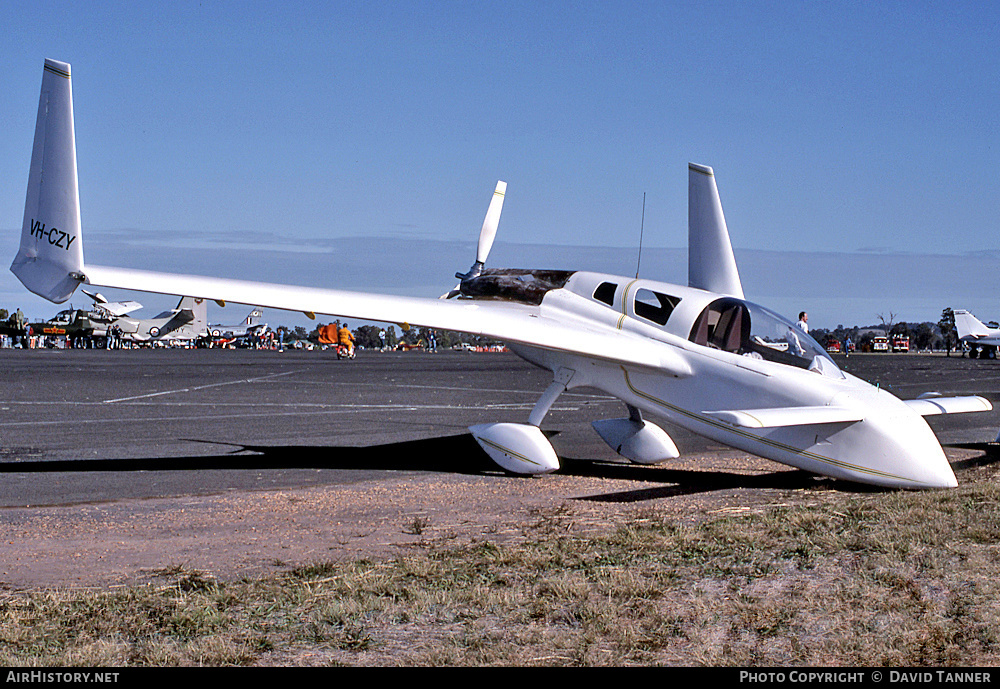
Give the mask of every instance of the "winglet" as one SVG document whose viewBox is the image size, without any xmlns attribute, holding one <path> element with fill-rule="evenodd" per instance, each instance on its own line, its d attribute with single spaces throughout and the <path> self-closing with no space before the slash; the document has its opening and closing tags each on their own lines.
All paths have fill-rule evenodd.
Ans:
<svg viewBox="0 0 1000 689">
<path fill-rule="evenodd" d="M 59 303 L 66 301 L 83 279 L 83 257 L 70 65 L 46 58 L 43 75 L 19 250 L 10 268 L 29 290 L 51 301 Z"/>
<path fill-rule="evenodd" d="M 712 167 L 689 163 L 689 286 L 744 299 L 744 295 Z"/>
</svg>

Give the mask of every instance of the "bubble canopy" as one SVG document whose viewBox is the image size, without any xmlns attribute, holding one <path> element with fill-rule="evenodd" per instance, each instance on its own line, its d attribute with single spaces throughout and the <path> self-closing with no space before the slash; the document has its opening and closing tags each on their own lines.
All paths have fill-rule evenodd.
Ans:
<svg viewBox="0 0 1000 689">
<path fill-rule="evenodd" d="M 828 377 L 844 378 L 843 374 L 826 352 L 814 339 L 789 320 L 762 306 L 736 298 L 724 297 L 713 301 L 705 308 L 694 322 L 689 337 L 691 342 L 744 356 L 807 369 Z"/>
</svg>

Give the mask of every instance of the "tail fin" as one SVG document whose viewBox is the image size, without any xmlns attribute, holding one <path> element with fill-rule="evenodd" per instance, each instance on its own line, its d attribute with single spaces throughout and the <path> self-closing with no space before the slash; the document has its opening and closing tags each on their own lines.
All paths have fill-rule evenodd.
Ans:
<svg viewBox="0 0 1000 689">
<path fill-rule="evenodd" d="M 206 299 L 196 298 L 194 300 L 193 310 L 195 317 L 195 322 L 197 325 L 207 329 L 208 325 L 208 318 L 207 314 L 208 302 Z"/>
<path fill-rule="evenodd" d="M 46 58 L 44 69 L 29 176 L 24 216 L 19 250 L 10 268 L 29 290 L 51 301 L 59 303 L 66 301 L 83 279 L 83 257 L 70 65 Z"/>
<path fill-rule="evenodd" d="M 253 326 L 258 324 L 258 320 L 262 317 L 262 313 L 260 309 L 254 308 L 248 315 L 244 320 L 241 325 L 249 326 Z"/>
<path fill-rule="evenodd" d="M 989 328 L 969 312 L 964 310 L 954 310 L 955 324 L 959 339 L 987 337 L 993 335 L 997 335 L 998 331 Z"/>
<path fill-rule="evenodd" d="M 689 163 L 689 286 L 744 299 L 744 295 L 713 171 L 710 167 Z"/>
<path fill-rule="evenodd" d="M 188 296 L 185 296 L 180 299 L 175 310 L 181 313 L 185 313 L 190 315 L 191 321 L 207 325 L 207 300 Z"/>
</svg>

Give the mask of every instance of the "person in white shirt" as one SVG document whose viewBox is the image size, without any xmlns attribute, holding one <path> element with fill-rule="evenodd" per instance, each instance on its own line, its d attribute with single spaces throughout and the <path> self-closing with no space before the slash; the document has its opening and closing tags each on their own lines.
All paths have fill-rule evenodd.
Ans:
<svg viewBox="0 0 1000 689">
<path fill-rule="evenodd" d="M 805 311 L 799 313 L 799 319 L 796 324 L 804 333 L 808 334 L 809 330 L 807 320 L 808 322 L 808 315 Z"/>
</svg>

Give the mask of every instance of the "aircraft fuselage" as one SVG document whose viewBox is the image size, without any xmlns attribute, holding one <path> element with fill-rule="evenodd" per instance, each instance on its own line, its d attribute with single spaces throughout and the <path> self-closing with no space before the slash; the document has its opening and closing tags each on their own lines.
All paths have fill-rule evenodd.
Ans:
<svg viewBox="0 0 1000 689">
<path fill-rule="evenodd" d="M 892 487 L 951 487 L 958 484 L 936 437 L 922 417 L 893 395 L 841 371 L 816 342 L 783 319 L 753 304 L 680 285 L 578 271 L 567 276 L 563 286 L 548 290 L 539 303 L 543 317 L 558 309 L 560 319 L 577 318 L 644 335 L 670 348 L 690 366 L 691 375 L 674 376 L 644 366 L 632 366 L 523 345 L 511 344 L 511 349 L 525 360 L 553 371 L 573 371 L 566 388 L 588 387 L 599 389 L 646 413 L 713 440 L 797 468 L 834 477 Z M 858 421 L 810 423 L 752 428 L 730 422 L 724 413 L 728 410 L 775 410 L 800 408 L 833 408 L 855 410 Z M 701 333 L 698 324 L 714 314 L 712 305 L 720 303 L 724 307 L 714 329 L 722 327 L 726 312 L 737 311 L 746 332 L 726 337 L 712 331 Z M 797 356 L 789 353 L 789 343 L 776 336 L 783 326 L 802 348 Z M 654 308 L 665 295 L 670 313 Z M 766 320 L 761 329 L 754 328 L 756 316 Z M 707 343 L 694 341 L 707 334 Z M 646 308 L 639 301 L 648 294 Z"/>
</svg>

